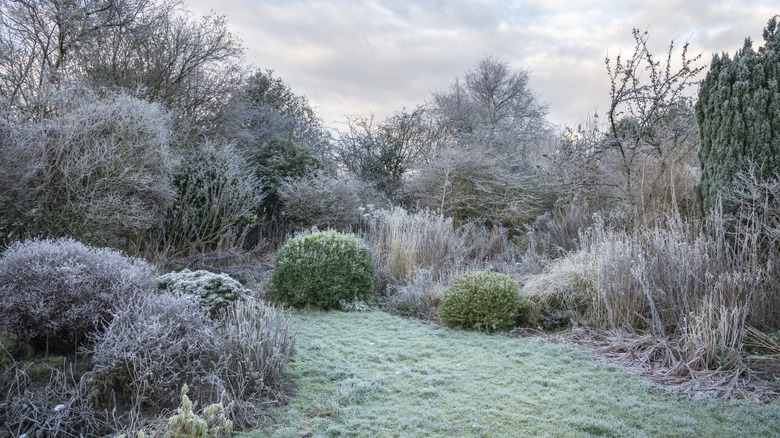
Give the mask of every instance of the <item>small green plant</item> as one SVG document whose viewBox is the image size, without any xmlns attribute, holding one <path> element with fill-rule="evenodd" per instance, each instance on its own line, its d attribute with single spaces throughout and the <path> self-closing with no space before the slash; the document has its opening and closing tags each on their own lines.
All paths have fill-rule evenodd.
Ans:
<svg viewBox="0 0 780 438">
<path fill-rule="evenodd" d="M 333 231 L 327 231 L 300 235 L 290 240 L 279 252 L 271 281 L 279 299 L 295 307 L 313 305 L 325 309 L 337 308 L 341 299 L 346 301 L 366 299 L 373 291 L 374 266 L 371 252 L 363 241 L 350 234 L 344 234 Z"/>
<path fill-rule="evenodd" d="M 442 306 L 441 318 L 445 323 L 470 329 L 484 330 L 489 331 L 510 328 L 516 324 L 523 310 L 527 307 L 527 302 L 520 296 L 518 283 L 510 277 L 504 274 L 482 271 L 472 271 L 461 275 L 455 278 L 450 288 L 445 291 Z"/>
<path fill-rule="evenodd" d="M 221 403 L 208 405 L 201 413 L 202 417 L 192 411 L 192 403 L 187 396 L 188 388 L 186 384 L 181 389 L 182 402 L 176 414 L 169 418 L 166 431 L 163 436 L 166 438 L 215 438 L 223 436 L 230 436 L 233 427 L 232 422 L 225 417 L 224 407 Z"/>
<path fill-rule="evenodd" d="M 203 270 L 193 271 L 185 270 L 178 272 L 173 272 L 159 276 L 156 280 L 157 289 L 165 290 L 174 294 L 186 294 L 196 298 L 200 308 L 205 314 L 212 318 L 216 318 L 219 312 L 233 302 L 249 298 L 253 293 L 238 281 L 226 274 L 217 274 Z"/>
</svg>

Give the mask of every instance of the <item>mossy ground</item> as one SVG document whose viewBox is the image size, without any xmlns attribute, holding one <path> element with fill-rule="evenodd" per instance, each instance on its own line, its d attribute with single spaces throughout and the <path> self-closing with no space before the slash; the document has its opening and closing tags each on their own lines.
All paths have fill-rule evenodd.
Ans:
<svg viewBox="0 0 780 438">
<path fill-rule="evenodd" d="M 449 329 L 389 315 L 382 312 L 349 313 L 334 312 L 293 312 L 294 323 L 298 328 L 297 351 L 286 372 L 297 383 L 297 392 L 268 427 L 252 432 L 247 436 L 298 437 L 311 432 L 311 436 L 422 437 L 683 437 L 703 436 L 714 437 L 780 436 L 780 401 L 764 404 L 750 401 L 726 402 L 710 400 L 691 401 L 652 387 L 628 371 L 608 365 L 575 348 L 541 341 Z"/>
</svg>

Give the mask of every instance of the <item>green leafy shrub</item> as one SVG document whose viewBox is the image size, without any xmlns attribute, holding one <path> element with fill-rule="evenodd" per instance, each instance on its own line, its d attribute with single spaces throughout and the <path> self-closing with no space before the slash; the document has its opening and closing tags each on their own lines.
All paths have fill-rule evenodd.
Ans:
<svg viewBox="0 0 780 438">
<path fill-rule="evenodd" d="M 482 271 L 472 271 L 461 275 L 455 278 L 452 285 L 444 294 L 441 316 L 442 320 L 449 324 L 466 328 L 489 331 L 513 327 L 521 315 L 521 311 L 527 307 L 526 301 L 520 297 L 518 283 L 510 277 L 504 274 Z"/>
<path fill-rule="evenodd" d="M 30 240 L 11 244 L 0 256 L 0 331 L 12 334 L 19 341 L 27 342 L 39 351 L 62 352 L 71 352 L 91 331 L 100 329 L 103 324 L 111 320 L 113 310 L 152 290 L 154 268 L 142 260 L 127 257 L 117 250 L 92 248 L 68 238 L 54 240 Z"/>
<path fill-rule="evenodd" d="M 172 272 L 159 276 L 156 280 L 157 289 L 165 290 L 174 294 L 185 294 L 190 295 L 197 299 L 200 309 L 211 318 L 215 318 L 219 312 L 233 302 L 249 298 L 253 293 L 238 281 L 226 274 L 218 274 L 203 270 L 193 271 L 185 270 L 178 272 Z"/>
<path fill-rule="evenodd" d="M 279 252 L 272 278 L 273 285 L 279 298 L 292 306 L 299 307 L 311 304 L 325 309 L 336 308 L 340 300 L 362 299 L 370 295 L 373 289 L 374 266 L 371 252 L 364 242 L 353 235 L 331 231 L 300 235 L 290 240 Z"/>
</svg>

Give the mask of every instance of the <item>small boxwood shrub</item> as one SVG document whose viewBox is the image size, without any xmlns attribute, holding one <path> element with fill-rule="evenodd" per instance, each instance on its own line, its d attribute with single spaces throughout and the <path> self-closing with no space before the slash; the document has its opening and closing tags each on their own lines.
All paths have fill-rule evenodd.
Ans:
<svg viewBox="0 0 780 438">
<path fill-rule="evenodd" d="M 357 299 L 365 299 L 372 293 L 375 268 L 371 252 L 363 241 L 350 234 L 344 234 L 333 231 L 326 231 L 300 235 L 292 239 L 279 251 L 272 277 L 272 283 L 278 298 L 294 307 L 314 305 L 324 309 L 336 308 L 340 300 L 351 301 Z"/>
<path fill-rule="evenodd" d="M 465 328 L 489 331 L 510 328 L 516 324 L 523 310 L 527 307 L 527 302 L 520 296 L 518 283 L 510 277 L 504 274 L 482 271 L 473 271 L 461 275 L 455 278 L 450 288 L 445 291 L 442 306 L 441 319 L 448 324 Z"/>
<path fill-rule="evenodd" d="M 211 318 L 216 318 L 219 312 L 233 302 L 250 298 L 253 293 L 238 281 L 226 274 L 218 274 L 203 270 L 193 271 L 185 270 L 178 272 L 172 272 L 159 276 L 156 280 L 157 288 L 175 294 L 184 294 L 192 296 L 196 299 L 201 310 Z"/>
<path fill-rule="evenodd" d="M 38 351 L 62 352 L 73 351 L 78 343 L 84 340 L 88 332 L 98 329 L 106 322 L 111 320 L 113 310 L 133 300 L 139 295 L 148 293 L 153 289 L 154 268 L 142 260 L 126 257 L 116 250 L 91 248 L 67 237 L 55 240 L 30 240 L 11 244 L 0 256 L 0 330 L 12 334 L 17 340 L 29 343 Z"/>
</svg>

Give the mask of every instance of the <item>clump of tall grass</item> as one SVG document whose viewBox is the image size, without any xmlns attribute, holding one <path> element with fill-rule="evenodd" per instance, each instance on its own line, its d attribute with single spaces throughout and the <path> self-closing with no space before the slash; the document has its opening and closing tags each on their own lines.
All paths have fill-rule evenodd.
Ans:
<svg viewBox="0 0 780 438">
<path fill-rule="evenodd" d="M 584 252 L 579 252 L 560 258 L 550 263 L 543 273 L 529 277 L 523 286 L 522 294 L 534 304 L 529 311 L 529 320 L 545 326 L 552 326 L 566 325 L 566 319 L 574 319 L 583 320 L 594 319 L 589 313 L 599 308 L 599 296 L 597 292 L 597 259 L 591 254 Z"/>
<path fill-rule="evenodd" d="M 366 239 L 372 246 L 375 264 L 383 267 L 394 281 L 404 283 L 413 280 L 417 271 L 424 269 L 430 271 L 434 280 L 440 280 L 449 276 L 454 272 L 463 260 L 464 244 L 453 224 L 452 219 L 428 210 L 415 213 L 408 212 L 402 208 L 397 207 L 391 210 L 380 209 L 366 214 L 364 220 L 367 224 Z"/>
<path fill-rule="evenodd" d="M 574 318 L 595 328 L 615 330 L 619 332 L 650 333 L 660 342 L 676 346 L 671 354 L 689 369 L 735 368 L 740 361 L 746 321 L 758 325 L 776 323 L 765 319 L 767 308 L 776 309 L 778 298 L 758 255 L 761 251 L 756 231 L 748 227 L 730 226 L 722 215 L 715 214 L 707 221 L 686 220 L 677 215 L 668 217 L 658 225 L 650 227 L 641 226 L 631 231 L 620 231 L 597 222 L 580 235 L 581 248 L 548 265 L 542 274 L 528 277 L 522 292 L 537 306 L 537 312 L 556 307 L 569 308 Z"/>
</svg>

